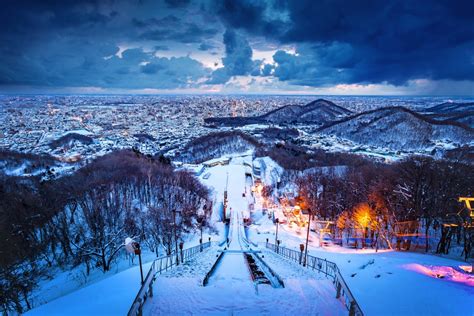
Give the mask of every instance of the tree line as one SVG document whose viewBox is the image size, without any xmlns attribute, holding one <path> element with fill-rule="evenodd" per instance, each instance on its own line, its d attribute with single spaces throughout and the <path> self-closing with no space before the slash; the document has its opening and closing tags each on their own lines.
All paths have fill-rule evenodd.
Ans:
<svg viewBox="0 0 474 316">
<path fill-rule="evenodd" d="M 356 166 L 349 166 L 341 175 L 330 172 L 313 171 L 299 176 L 296 181 L 298 189 L 298 202 L 320 220 L 331 220 L 335 222 L 335 235 L 353 236 L 356 230 L 363 236 L 374 238 L 376 245 L 393 248 L 392 242 L 398 233 L 415 233 L 427 238 L 423 238 L 425 251 L 432 250 L 438 253 L 447 254 L 452 244 L 456 244 L 462 247 L 462 255 L 466 259 L 472 256 L 472 247 L 474 243 L 474 231 L 469 213 L 457 199 L 461 196 L 474 196 L 474 170 L 471 165 L 458 162 L 447 161 L 415 156 L 393 164 L 386 164 L 367 161 Z M 406 226 L 411 222 L 420 223 L 414 229 Z M 433 232 L 439 232 L 439 237 L 434 240 Z"/>
</svg>

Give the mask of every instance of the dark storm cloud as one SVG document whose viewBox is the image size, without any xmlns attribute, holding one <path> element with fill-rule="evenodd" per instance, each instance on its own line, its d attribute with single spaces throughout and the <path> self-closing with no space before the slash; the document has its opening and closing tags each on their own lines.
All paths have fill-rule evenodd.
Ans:
<svg viewBox="0 0 474 316">
<path fill-rule="evenodd" d="M 183 7 L 189 4 L 190 2 L 190 0 L 165 0 L 165 1 L 169 7 L 174 8 Z"/>
<path fill-rule="evenodd" d="M 382 1 L 376 0 L 349 1 L 337 0 L 215 0 L 190 1 L 186 0 L 88 0 L 84 1 L 60 0 L 8 0 L 1 4 L 0 15 L 2 26 L 0 30 L 0 85 L 86 86 L 155 88 L 160 87 L 181 87 L 198 82 L 221 84 L 227 82 L 234 76 L 272 76 L 292 84 L 318 87 L 343 83 L 386 83 L 404 86 L 410 79 L 457 80 L 474 80 L 474 1 L 423 0 L 419 1 L 393 0 Z M 199 62 L 190 57 L 161 59 L 154 54 L 167 49 L 166 56 L 209 56 L 205 63 L 214 62 L 213 54 L 223 54 L 216 42 L 222 40 L 225 48 L 222 58 L 223 66 L 211 73 Z M 264 65 L 262 61 L 254 60 L 251 44 L 259 50 L 269 47 L 277 50 L 273 57 L 275 65 Z M 295 47 L 296 55 L 277 47 Z M 119 45 L 123 54 L 122 58 L 118 57 Z"/>
<path fill-rule="evenodd" d="M 292 62 L 285 59 L 285 67 L 276 72 L 280 79 L 306 83 L 321 84 L 320 78 L 333 78 L 326 83 L 333 83 L 343 79 L 345 83 L 377 83 L 385 81 L 398 85 L 403 84 L 410 79 L 419 78 L 465 80 L 474 80 L 474 1 L 345 1 L 341 0 L 329 1 L 234 1 L 218 1 L 218 7 L 216 11 L 227 26 L 246 30 L 248 33 L 272 38 L 282 43 L 291 43 L 302 44 L 306 47 L 316 43 L 312 51 L 307 49 L 297 57 L 288 57 Z M 334 61 L 331 56 L 321 56 L 323 50 L 320 45 L 345 45 L 349 48 L 351 56 L 346 57 L 336 56 Z"/>
<path fill-rule="evenodd" d="M 203 51 L 207 51 L 215 48 L 214 46 L 208 43 L 204 43 L 204 42 L 199 45 L 199 50 Z"/>
<path fill-rule="evenodd" d="M 259 75 L 259 69 L 261 62 L 252 60 L 252 49 L 249 44 L 249 43 L 245 37 L 231 29 L 228 29 L 224 34 L 223 41 L 225 48 L 225 55 L 222 59 L 223 67 L 216 70 L 212 76 L 208 83 L 213 84 L 221 84 L 227 82 L 232 76 L 255 75 Z"/>
<path fill-rule="evenodd" d="M 159 19 L 156 18 L 142 19 L 133 18 L 132 21 L 133 25 L 139 29 L 139 38 L 147 40 L 162 41 L 173 41 L 185 43 L 197 43 L 204 39 L 214 37 L 219 31 L 215 28 L 203 25 L 199 25 L 194 22 L 184 21 L 174 15 L 169 15 Z"/>
<path fill-rule="evenodd" d="M 144 52 L 142 48 L 125 50 L 120 57 L 115 55 L 119 50 L 118 44 L 139 41 L 145 32 L 164 30 L 163 38 L 184 43 L 193 42 L 199 43 L 216 32 L 210 28 L 202 28 L 192 20 L 183 23 L 179 18 L 164 10 L 171 5 L 153 1 L 107 1 L 11 1 L 3 4 L 0 13 L 2 24 L 0 31 L 0 85 L 62 86 L 66 87 L 89 86 L 127 88 L 161 88 L 165 89 L 190 87 L 199 79 L 208 75 L 209 71 L 199 62 L 189 57 L 157 58 L 152 52 Z M 157 40 L 147 39 L 157 50 L 164 50 L 168 48 Z M 162 18 L 154 17 L 154 12 L 162 13 Z M 172 2 L 174 7 L 180 3 Z M 169 31 L 170 23 L 174 29 Z"/>
</svg>

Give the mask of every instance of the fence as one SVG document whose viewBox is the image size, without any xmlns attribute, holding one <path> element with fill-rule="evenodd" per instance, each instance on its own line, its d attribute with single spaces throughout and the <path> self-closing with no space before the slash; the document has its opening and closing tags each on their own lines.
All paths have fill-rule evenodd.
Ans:
<svg viewBox="0 0 474 316">
<path fill-rule="evenodd" d="M 336 298 L 341 299 L 349 311 L 349 316 L 363 316 L 363 312 L 357 302 L 344 279 L 337 265 L 333 262 L 324 259 L 309 255 L 307 255 L 307 261 L 305 265 L 305 257 L 302 251 L 301 252 L 272 244 L 267 242 L 266 247 L 280 255 L 312 269 L 323 273 L 332 278 L 336 289 Z"/>
<path fill-rule="evenodd" d="M 182 250 L 177 253 L 173 252 L 169 255 L 158 258 L 153 261 L 144 281 L 128 313 L 128 316 L 142 316 L 142 309 L 144 304 L 148 298 L 153 296 L 153 285 L 156 275 L 168 270 L 175 265 L 185 262 L 204 249 L 211 247 L 211 242 L 209 242 L 185 249 Z"/>
</svg>

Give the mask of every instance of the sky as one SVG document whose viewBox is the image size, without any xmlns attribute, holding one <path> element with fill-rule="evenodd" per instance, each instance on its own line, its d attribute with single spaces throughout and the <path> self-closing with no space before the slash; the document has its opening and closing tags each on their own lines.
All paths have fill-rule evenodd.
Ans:
<svg viewBox="0 0 474 316">
<path fill-rule="evenodd" d="M 5 0 L 0 3 L 0 93 L 48 92 L 69 93 L 229 93 L 391 95 L 474 95 L 474 0 L 420 0 L 416 1 L 372 0 L 345 1 L 339 0 L 215 0 L 85 0 Z"/>
</svg>

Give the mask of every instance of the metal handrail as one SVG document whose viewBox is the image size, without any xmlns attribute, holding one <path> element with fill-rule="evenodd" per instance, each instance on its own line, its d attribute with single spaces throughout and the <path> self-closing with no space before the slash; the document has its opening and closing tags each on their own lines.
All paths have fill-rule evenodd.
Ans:
<svg viewBox="0 0 474 316">
<path fill-rule="evenodd" d="M 344 304 L 348 310 L 350 316 L 364 316 L 363 312 L 349 288 L 342 275 L 336 263 L 315 256 L 307 255 L 306 265 L 304 261 L 305 259 L 303 253 L 267 242 L 266 247 L 271 250 L 280 255 L 312 269 L 323 273 L 327 276 L 331 277 L 336 289 L 336 298 L 340 298 L 343 299 Z"/>
<path fill-rule="evenodd" d="M 128 312 L 128 316 L 141 316 L 144 303 L 145 303 L 148 298 L 153 296 L 153 284 L 156 278 L 156 275 L 166 271 L 173 266 L 178 264 L 178 262 L 183 263 L 187 261 L 201 251 L 211 246 L 211 241 L 179 251 L 178 255 L 174 250 L 170 255 L 159 257 L 153 261 L 145 279 L 136 296 Z"/>
</svg>

